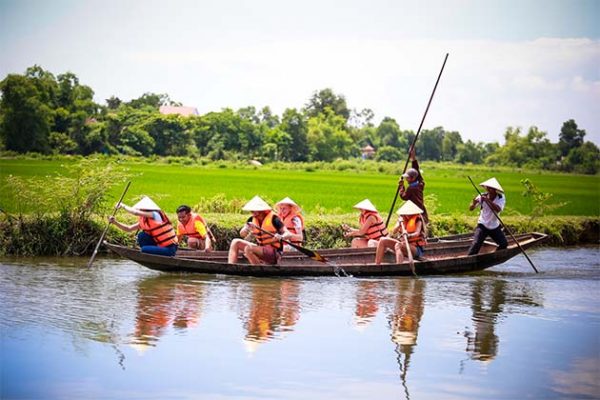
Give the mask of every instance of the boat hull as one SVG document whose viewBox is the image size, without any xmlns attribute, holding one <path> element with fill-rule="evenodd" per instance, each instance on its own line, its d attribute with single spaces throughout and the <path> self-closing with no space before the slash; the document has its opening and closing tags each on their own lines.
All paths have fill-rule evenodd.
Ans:
<svg viewBox="0 0 600 400">
<path fill-rule="evenodd" d="M 121 246 L 104 242 L 111 251 L 151 269 L 166 272 L 188 272 L 262 277 L 271 276 L 399 276 L 413 275 L 409 262 L 398 264 L 393 262 L 393 254 L 387 254 L 383 263 L 379 265 L 374 264 L 375 249 L 332 249 L 316 250 L 327 259 L 327 263 L 317 262 L 297 252 L 286 252 L 278 265 L 250 265 L 243 260 L 235 264 L 227 264 L 227 252 L 221 251 L 208 253 L 180 249 L 174 258 L 143 253 L 136 249 Z M 437 239 L 427 246 L 426 260 L 414 262 L 417 275 L 441 275 L 479 271 L 505 262 L 522 252 L 511 238 L 508 249 L 498 250 L 496 244 L 485 242 L 479 254 L 471 256 L 465 255 L 473 238 L 464 235 Z M 526 249 L 542 243 L 548 236 L 540 233 L 530 233 L 516 236 L 522 249 Z"/>
</svg>

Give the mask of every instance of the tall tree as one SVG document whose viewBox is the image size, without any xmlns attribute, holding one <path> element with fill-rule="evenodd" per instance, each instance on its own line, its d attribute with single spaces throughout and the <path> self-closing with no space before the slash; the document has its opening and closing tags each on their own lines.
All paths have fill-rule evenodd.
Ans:
<svg viewBox="0 0 600 400">
<path fill-rule="evenodd" d="M 289 149 L 284 150 L 284 159 L 291 161 L 307 161 L 309 152 L 307 140 L 307 122 L 303 114 L 295 109 L 286 109 L 283 114 L 280 129 L 288 134 L 291 138 L 291 143 Z"/>
<path fill-rule="evenodd" d="M 572 119 L 564 122 L 561 128 L 558 145 L 562 156 L 566 156 L 571 149 L 581 146 L 584 142 L 584 136 L 586 135 L 586 131 L 578 128 L 576 122 Z"/>
<path fill-rule="evenodd" d="M 314 93 L 305 106 L 305 114 L 309 117 L 314 117 L 319 114 L 324 113 L 326 108 L 330 108 L 333 112 L 335 114 L 343 117 L 346 124 L 350 116 L 350 111 L 346 103 L 345 97 L 342 95 L 336 95 L 331 88 L 326 88 Z"/>
<path fill-rule="evenodd" d="M 6 149 L 18 152 L 35 152 L 46 153 L 50 152 L 49 138 L 52 115 L 51 109 L 40 100 L 40 93 L 33 79 L 22 75 L 10 74 L 0 83 L 0 90 L 2 94 L 0 102 L 0 136 L 3 140 Z"/>
</svg>

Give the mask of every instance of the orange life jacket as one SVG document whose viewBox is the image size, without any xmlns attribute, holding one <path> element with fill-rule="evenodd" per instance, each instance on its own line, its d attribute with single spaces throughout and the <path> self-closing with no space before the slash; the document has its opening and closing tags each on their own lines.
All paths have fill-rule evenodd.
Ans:
<svg viewBox="0 0 600 400">
<path fill-rule="evenodd" d="M 273 236 L 259 230 L 258 228 L 252 227 L 252 233 L 260 246 L 265 246 L 269 245 L 274 247 L 279 250 L 282 249 L 282 242 L 274 238 Z M 252 218 L 252 224 L 258 226 L 265 231 L 275 234 L 278 233 L 277 230 L 273 224 L 273 219 L 276 215 L 271 211 L 270 211 L 263 220 L 261 225 L 255 217 Z"/>
<path fill-rule="evenodd" d="M 418 215 L 409 216 L 405 222 L 405 226 L 407 233 L 412 234 L 416 232 L 417 228 L 417 223 L 420 219 L 421 223 L 421 228 L 419 234 L 408 238 L 409 242 L 414 244 L 417 246 L 425 246 L 427 243 L 426 238 L 424 234 L 424 222 L 422 217 L 419 213 Z"/>
<path fill-rule="evenodd" d="M 207 225 L 203 217 L 195 213 L 192 213 L 188 221 L 185 225 L 180 222 L 178 224 L 178 232 L 182 232 L 181 234 L 191 238 L 205 239 L 206 235 L 202 235 L 197 231 L 194 224 L 198 221 L 200 222 L 206 227 Z"/>
<path fill-rule="evenodd" d="M 367 213 L 361 213 L 359 219 L 359 225 L 362 227 L 368 218 L 372 215 L 376 217 L 376 223 L 371 225 L 367 231 L 365 235 L 368 239 L 378 240 L 380 238 L 389 234 L 385 226 L 385 224 L 382 218 L 378 212 L 370 211 L 365 212 Z"/>
<path fill-rule="evenodd" d="M 283 217 L 282 221 L 285 226 L 290 232 L 294 234 L 298 234 L 303 233 L 304 229 L 304 220 L 302 215 L 300 214 L 296 214 L 292 212 L 290 212 L 287 217 Z M 293 217 L 297 217 L 299 218 L 301 222 L 301 226 L 302 226 L 299 231 L 297 229 L 293 222 Z M 298 241 L 290 240 L 292 243 L 300 245 L 302 244 L 302 241 Z"/>
<path fill-rule="evenodd" d="M 158 211 L 162 219 L 162 222 L 158 222 L 151 218 L 140 216 L 139 219 L 139 225 L 141 229 L 152 237 L 157 245 L 161 247 L 166 247 L 178 243 L 176 233 L 171 223 L 166 215 L 163 211 Z"/>
</svg>

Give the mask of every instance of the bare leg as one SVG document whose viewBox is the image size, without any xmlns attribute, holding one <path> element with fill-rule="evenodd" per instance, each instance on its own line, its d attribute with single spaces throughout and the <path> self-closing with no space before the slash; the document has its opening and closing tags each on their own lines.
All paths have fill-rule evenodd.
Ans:
<svg viewBox="0 0 600 400">
<path fill-rule="evenodd" d="M 192 249 L 202 249 L 202 246 L 203 244 L 199 239 L 195 238 L 188 238 L 187 243 L 189 248 Z"/>
<path fill-rule="evenodd" d="M 404 258 L 405 246 L 404 241 L 397 241 L 397 242 L 394 247 L 396 259 L 396 263 L 398 264 L 402 263 Z"/>
<path fill-rule="evenodd" d="M 382 262 L 385 252 L 388 249 L 393 249 L 395 245 L 397 242 L 397 240 L 390 238 L 383 238 L 381 239 L 380 239 L 377 245 L 376 255 L 375 260 L 375 262 L 378 266 Z"/>
<path fill-rule="evenodd" d="M 228 257 L 228 263 L 233 264 L 233 263 L 237 263 L 238 260 L 238 256 L 239 252 L 244 251 L 244 249 L 248 246 L 253 246 L 253 244 L 244 240 L 237 238 L 239 239 L 234 239 L 231 243 L 229 250 Z"/>
<path fill-rule="evenodd" d="M 254 245 L 249 245 L 244 248 L 244 255 L 252 265 L 257 265 L 262 263 L 262 247 Z"/>
<path fill-rule="evenodd" d="M 351 243 L 351 247 L 354 248 L 367 248 L 368 246 L 368 240 L 364 238 L 354 238 Z"/>
</svg>

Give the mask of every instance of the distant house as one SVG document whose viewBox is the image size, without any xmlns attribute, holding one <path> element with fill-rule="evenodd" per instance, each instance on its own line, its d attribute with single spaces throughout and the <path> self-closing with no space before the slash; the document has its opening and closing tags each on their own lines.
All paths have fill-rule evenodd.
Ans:
<svg viewBox="0 0 600 400">
<path fill-rule="evenodd" d="M 160 106 L 159 111 L 162 115 L 176 114 L 184 116 L 196 115 L 195 116 L 199 115 L 198 111 L 195 107 L 175 106 Z"/>
<path fill-rule="evenodd" d="M 361 150 L 362 154 L 362 159 L 372 159 L 376 151 L 375 150 L 373 147 L 367 144 L 368 145 L 364 146 Z"/>
</svg>

